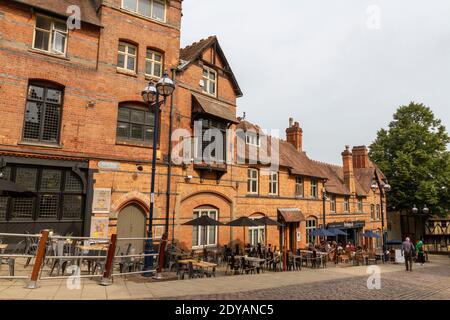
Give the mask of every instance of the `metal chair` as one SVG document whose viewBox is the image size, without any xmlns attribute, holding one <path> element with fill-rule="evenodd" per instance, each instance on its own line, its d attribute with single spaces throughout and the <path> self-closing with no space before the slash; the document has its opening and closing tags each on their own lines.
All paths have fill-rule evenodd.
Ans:
<svg viewBox="0 0 450 320">
<path fill-rule="evenodd" d="M 57 275 L 64 275 L 65 271 L 66 270 L 68 265 L 71 265 L 75 263 L 75 259 L 63 258 L 55 258 L 50 272 L 49 274 L 51 277 L 56 266 L 57 268 Z M 66 241 L 60 238 L 57 242 L 56 247 L 55 254 L 60 257 L 65 256 L 69 257 L 74 255 L 73 245 L 66 243 Z"/>
</svg>

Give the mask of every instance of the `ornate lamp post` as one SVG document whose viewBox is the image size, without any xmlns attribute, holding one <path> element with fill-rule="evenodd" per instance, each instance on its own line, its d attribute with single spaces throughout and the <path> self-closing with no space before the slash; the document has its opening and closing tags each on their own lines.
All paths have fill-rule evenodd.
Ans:
<svg viewBox="0 0 450 320">
<path fill-rule="evenodd" d="M 380 192 L 380 202 L 381 208 L 382 228 L 382 244 L 383 254 L 385 257 L 386 253 L 385 243 L 384 222 L 384 218 L 385 214 L 384 209 L 384 198 L 386 197 L 386 193 L 390 191 L 391 190 L 391 186 L 387 183 L 380 181 L 380 179 L 376 179 L 372 184 L 371 188 L 375 194 L 378 189 Z"/>
<path fill-rule="evenodd" d="M 150 110 L 154 109 L 154 129 L 152 151 L 151 187 L 150 199 L 148 231 L 148 238 L 145 245 L 145 254 L 150 254 L 154 253 L 153 242 L 153 235 L 152 231 L 153 225 L 153 218 L 155 195 L 155 182 L 156 166 L 157 148 L 159 128 L 159 123 L 160 107 L 165 101 L 167 97 L 172 95 L 175 88 L 173 81 L 169 77 L 166 72 L 156 85 L 151 81 L 146 88 L 142 91 L 142 95 L 144 102 L 148 103 Z M 145 256 L 144 265 L 144 271 L 150 271 L 153 267 L 153 256 Z M 151 276 L 150 272 L 142 274 L 147 277 Z M 167 229 L 165 235 L 167 240 Z M 160 96 L 162 96 L 163 100 L 160 100 Z M 163 244 L 165 241 L 163 237 Z"/>
</svg>

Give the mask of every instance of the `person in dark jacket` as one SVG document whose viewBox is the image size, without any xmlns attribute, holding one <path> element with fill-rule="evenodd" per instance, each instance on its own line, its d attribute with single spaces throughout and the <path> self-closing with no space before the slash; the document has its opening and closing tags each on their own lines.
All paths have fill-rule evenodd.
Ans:
<svg viewBox="0 0 450 320">
<path fill-rule="evenodd" d="M 412 271 L 413 258 L 414 246 L 411 242 L 409 237 L 408 236 L 402 244 L 402 249 L 401 247 L 402 253 L 403 257 L 404 255 L 405 261 L 406 271 Z"/>
</svg>

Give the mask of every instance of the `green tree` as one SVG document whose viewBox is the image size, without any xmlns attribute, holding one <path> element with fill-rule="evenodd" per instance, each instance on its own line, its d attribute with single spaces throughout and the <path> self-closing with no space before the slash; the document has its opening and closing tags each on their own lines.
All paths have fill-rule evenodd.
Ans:
<svg viewBox="0 0 450 320">
<path fill-rule="evenodd" d="M 399 107 L 387 129 L 379 130 L 375 141 L 371 144 L 369 154 L 372 161 L 383 171 L 392 187 L 391 191 L 388 195 L 389 208 L 403 211 L 410 210 L 414 204 L 421 206 L 426 205 L 431 209 L 431 213 L 443 215 L 450 209 L 450 153 L 447 149 L 450 138 L 440 119 L 437 119 L 431 109 L 422 104 L 412 102 L 408 105 Z"/>
</svg>

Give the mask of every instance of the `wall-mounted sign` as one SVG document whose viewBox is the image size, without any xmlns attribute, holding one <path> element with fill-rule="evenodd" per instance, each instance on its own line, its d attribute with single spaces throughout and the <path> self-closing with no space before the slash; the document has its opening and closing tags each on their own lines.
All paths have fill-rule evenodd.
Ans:
<svg viewBox="0 0 450 320">
<path fill-rule="evenodd" d="M 114 169 L 118 170 L 120 167 L 120 163 L 114 162 L 103 161 L 99 161 L 98 163 L 98 167 L 102 169 Z"/>
<path fill-rule="evenodd" d="M 91 220 L 91 226 L 90 237 L 95 238 L 108 238 L 108 232 L 109 218 L 101 217 L 92 217 Z"/>
<path fill-rule="evenodd" d="M 299 231 L 297 231 L 297 242 L 301 242 L 301 232 Z"/>
<path fill-rule="evenodd" d="M 349 221 L 345 222 L 329 223 L 328 226 L 330 228 L 346 229 L 361 228 L 365 226 L 365 221 Z"/>
<path fill-rule="evenodd" d="M 161 239 L 164 232 L 164 227 L 162 226 L 155 226 L 154 231 L 154 235 L 153 235 L 155 239 Z"/>
<path fill-rule="evenodd" d="M 92 212 L 95 213 L 110 213 L 111 195 L 111 189 L 109 188 L 95 188 L 94 191 L 93 199 Z"/>
</svg>

